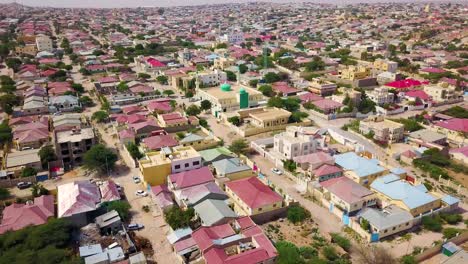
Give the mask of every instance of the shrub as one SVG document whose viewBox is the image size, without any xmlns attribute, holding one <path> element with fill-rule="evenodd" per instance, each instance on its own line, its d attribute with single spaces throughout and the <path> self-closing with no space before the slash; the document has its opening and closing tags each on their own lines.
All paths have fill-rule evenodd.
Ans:
<svg viewBox="0 0 468 264">
<path fill-rule="evenodd" d="M 433 217 L 428 216 L 424 216 L 422 219 L 422 224 L 424 228 L 429 230 L 431 231 L 438 232 L 442 231 L 442 225 L 441 221 L 440 216 L 437 215 Z"/>
<path fill-rule="evenodd" d="M 462 215 L 458 214 L 440 214 L 440 216 L 443 220 L 449 224 L 453 225 L 457 224 L 462 221 L 463 221 L 463 219 Z"/>
<path fill-rule="evenodd" d="M 332 241 L 333 242 L 337 244 L 346 251 L 349 251 L 351 247 L 351 243 L 350 242 L 346 237 L 342 236 L 339 234 L 335 233 L 331 233 Z"/>
<path fill-rule="evenodd" d="M 445 228 L 443 231 L 443 237 L 447 239 L 450 239 L 454 237 L 459 233 L 461 233 L 461 231 L 459 229 L 455 228 Z"/>
<path fill-rule="evenodd" d="M 317 250 L 314 248 L 307 246 L 303 247 L 301 247 L 299 248 L 299 252 L 302 257 L 306 259 L 310 259 L 317 256 L 318 254 Z"/>
<path fill-rule="evenodd" d="M 301 222 L 310 217 L 310 213 L 305 209 L 299 205 L 292 205 L 294 206 L 290 206 L 287 212 L 287 219 L 291 222 L 295 224 Z"/>
<path fill-rule="evenodd" d="M 322 250 L 322 254 L 323 254 L 325 258 L 331 261 L 333 261 L 339 258 L 339 257 L 334 247 L 330 246 L 324 246 Z"/>
</svg>

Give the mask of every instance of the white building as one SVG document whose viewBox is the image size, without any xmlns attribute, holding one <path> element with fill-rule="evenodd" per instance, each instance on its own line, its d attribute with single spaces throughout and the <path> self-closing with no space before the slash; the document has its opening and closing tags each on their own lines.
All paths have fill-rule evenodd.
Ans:
<svg viewBox="0 0 468 264">
<path fill-rule="evenodd" d="M 274 136 L 274 151 L 280 154 L 284 160 L 291 160 L 296 157 L 306 155 L 315 152 L 317 149 L 318 143 L 315 139 L 313 134 L 308 132 L 305 127 L 290 126 L 286 128 L 286 131 L 281 133 Z"/>
<path fill-rule="evenodd" d="M 390 104 L 394 102 L 394 94 L 389 92 L 387 87 L 379 87 L 370 92 L 367 93 L 367 94 L 369 98 L 370 99 L 378 105 L 381 106 L 385 104 Z"/>
<path fill-rule="evenodd" d="M 215 71 L 204 72 L 198 73 L 198 78 L 200 86 L 206 87 L 210 87 L 220 85 L 221 83 L 225 83 L 227 80 L 227 75 L 224 71 L 218 70 L 213 70 Z"/>
<path fill-rule="evenodd" d="M 53 46 L 52 41 L 50 37 L 45 35 L 38 35 L 36 38 L 36 43 L 37 49 L 39 52 L 44 51 L 51 51 L 53 50 Z"/>
<path fill-rule="evenodd" d="M 235 43 L 240 43 L 244 42 L 244 33 L 240 31 L 233 31 L 229 33 L 227 33 L 225 34 L 220 37 L 220 40 L 224 42 Z"/>
</svg>

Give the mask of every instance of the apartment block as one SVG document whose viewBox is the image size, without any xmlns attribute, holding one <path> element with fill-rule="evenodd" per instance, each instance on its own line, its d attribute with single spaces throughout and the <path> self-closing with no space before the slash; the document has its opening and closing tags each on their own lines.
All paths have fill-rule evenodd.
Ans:
<svg viewBox="0 0 468 264">
<path fill-rule="evenodd" d="M 39 52 L 42 51 L 52 51 L 53 49 L 53 45 L 52 41 L 50 37 L 45 35 L 38 35 L 36 38 L 36 43 L 37 49 Z"/>
<path fill-rule="evenodd" d="M 317 78 L 316 78 L 309 82 L 309 91 L 310 91 L 321 96 L 327 96 L 331 95 L 336 91 L 337 87 L 338 86 L 334 83 L 329 81 L 321 80 Z"/>
<path fill-rule="evenodd" d="M 376 59 L 378 60 L 375 60 L 373 65 L 375 69 L 382 71 L 394 73 L 396 72 L 398 67 L 398 63 L 393 61 L 381 59 Z"/>
<path fill-rule="evenodd" d="M 389 142 L 391 143 L 398 142 L 403 139 L 404 135 L 404 125 L 387 119 L 381 116 L 372 116 L 360 122 L 359 131 L 364 134 L 367 134 L 372 131 L 374 134 L 374 139 L 381 141 Z"/>
<path fill-rule="evenodd" d="M 83 160 L 83 156 L 92 146 L 96 144 L 95 134 L 93 128 L 75 128 L 70 131 L 62 131 L 56 132 L 55 137 L 55 146 L 56 152 L 58 159 L 63 161 L 64 167 L 66 170 L 78 165 L 82 164 Z"/>
<path fill-rule="evenodd" d="M 369 98 L 370 99 L 378 105 L 381 106 L 385 104 L 390 104 L 394 102 L 394 94 L 388 91 L 389 89 L 386 87 L 381 87 L 374 89 L 374 90 L 367 93 L 367 94 Z"/>
<path fill-rule="evenodd" d="M 286 131 L 281 133 L 274 136 L 274 151 L 280 154 L 283 160 L 291 160 L 296 157 L 306 155 L 315 152 L 318 144 L 313 135 L 306 132 L 303 127 L 290 126 L 286 128 Z"/>
</svg>

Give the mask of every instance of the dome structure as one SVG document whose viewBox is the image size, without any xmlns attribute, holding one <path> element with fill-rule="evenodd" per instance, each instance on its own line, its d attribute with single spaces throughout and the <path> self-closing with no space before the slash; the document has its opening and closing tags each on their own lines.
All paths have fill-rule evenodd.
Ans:
<svg viewBox="0 0 468 264">
<path fill-rule="evenodd" d="M 222 91 L 227 91 L 225 92 L 230 91 L 231 91 L 231 85 L 227 83 L 222 83 L 220 87 Z"/>
</svg>

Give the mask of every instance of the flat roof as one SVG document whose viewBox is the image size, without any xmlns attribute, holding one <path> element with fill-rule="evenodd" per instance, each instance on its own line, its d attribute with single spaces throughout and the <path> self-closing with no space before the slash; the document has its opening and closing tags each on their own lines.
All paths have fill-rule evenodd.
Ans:
<svg viewBox="0 0 468 264">
<path fill-rule="evenodd" d="M 250 116 L 253 118 L 264 121 L 267 120 L 275 120 L 279 118 L 280 117 L 289 117 L 291 114 L 292 113 L 288 111 L 283 109 L 277 108 L 263 108 L 263 111 L 251 113 Z"/>
<path fill-rule="evenodd" d="M 19 151 L 7 154 L 7 158 L 6 167 L 9 168 L 21 166 L 28 164 L 39 162 L 40 162 L 40 158 L 38 154 L 38 153 L 40 149 L 30 149 L 32 150 L 27 150 Z"/>
<path fill-rule="evenodd" d="M 226 99 L 236 97 L 239 93 L 241 88 L 244 88 L 249 95 L 254 95 L 256 94 L 261 95 L 262 93 L 254 89 L 244 86 L 237 85 L 233 84 L 235 85 L 231 85 L 231 90 L 229 91 L 225 91 L 221 90 L 221 88 L 217 86 L 208 88 L 198 89 L 209 94 L 219 99 Z"/>
<path fill-rule="evenodd" d="M 94 133 L 93 128 L 84 128 L 76 132 L 69 131 L 65 131 L 57 132 L 56 135 L 56 139 L 57 143 L 74 142 L 80 142 L 85 139 L 90 139 L 95 137 Z"/>
</svg>

